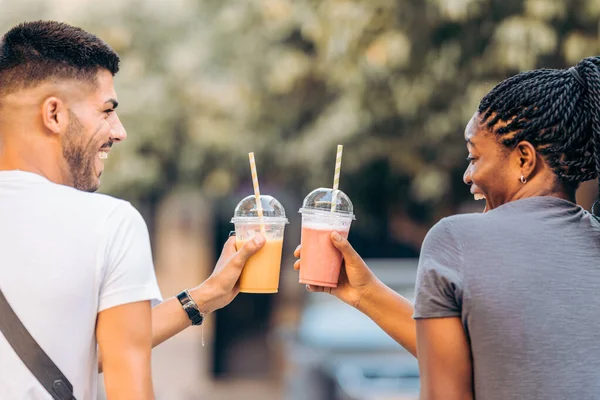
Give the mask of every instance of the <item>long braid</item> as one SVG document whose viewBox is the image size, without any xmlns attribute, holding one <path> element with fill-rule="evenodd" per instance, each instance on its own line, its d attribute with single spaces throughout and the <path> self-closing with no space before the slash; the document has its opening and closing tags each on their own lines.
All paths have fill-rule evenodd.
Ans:
<svg viewBox="0 0 600 400">
<path fill-rule="evenodd" d="M 521 73 L 505 80 L 499 84 L 482 99 L 479 110 L 483 123 L 500 137 L 503 144 L 510 148 L 515 146 L 521 141 L 527 141 L 533 144 L 538 152 L 543 156 L 565 187 L 574 189 L 582 182 L 600 177 L 600 56 L 583 59 L 573 70 L 540 69 Z"/>
<path fill-rule="evenodd" d="M 595 57 L 586 59 L 581 62 L 581 73 L 587 84 L 588 90 L 588 94 L 586 98 L 586 105 L 590 114 L 592 117 L 591 125 L 592 135 L 593 151 L 596 167 L 597 176 L 599 181 L 598 190 L 599 190 L 598 194 L 599 198 L 594 205 L 600 200 L 600 108 L 600 57 Z"/>
</svg>

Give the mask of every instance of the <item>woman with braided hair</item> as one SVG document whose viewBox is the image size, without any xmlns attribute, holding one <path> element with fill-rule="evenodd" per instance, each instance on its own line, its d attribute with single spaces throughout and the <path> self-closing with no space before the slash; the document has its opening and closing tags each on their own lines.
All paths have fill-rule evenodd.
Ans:
<svg viewBox="0 0 600 400">
<path fill-rule="evenodd" d="M 597 321 L 600 308 L 600 221 L 575 203 L 575 192 L 581 182 L 597 178 L 600 171 L 600 57 L 587 58 L 568 70 L 540 69 L 519 74 L 503 81 L 486 95 L 464 131 L 469 163 L 463 179 L 477 198 L 486 198 L 485 213 L 455 215 L 441 220 L 429 231 L 421 249 L 414 306 L 377 280 L 347 241 L 334 233 L 331 241 L 343 253 L 345 266 L 337 289 L 309 286 L 308 291 L 326 291 L 361 310 L 419 359 L 422 399 L 526 400 L 600 399 L 600 325 Z"/>
</svg>

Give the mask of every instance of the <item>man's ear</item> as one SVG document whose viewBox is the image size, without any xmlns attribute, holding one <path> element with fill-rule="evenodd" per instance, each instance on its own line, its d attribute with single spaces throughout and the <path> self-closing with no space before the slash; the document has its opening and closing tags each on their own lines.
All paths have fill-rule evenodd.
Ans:
<svg viewBox="0 0 600 400">
<path fill-rule="evenodd" d="M 518 165 L 524 178 L 527 179 L 532 175 L 536 167 L 537 161 L 537 153 L 534 146 L 530 142 L 526 141 L 520 141 L 517 145 L 515 149 L 519 165 Z"/>
<path fill-rule="evenodd" d="M 42 105 L 42 120 L 45 127 L 51 132 L 55 134 L 59 134 L 65 130 L 69 122 L 69 112 L 64 102 L 57 97 L 52 96 L 47 98 Z"/>
</svg>

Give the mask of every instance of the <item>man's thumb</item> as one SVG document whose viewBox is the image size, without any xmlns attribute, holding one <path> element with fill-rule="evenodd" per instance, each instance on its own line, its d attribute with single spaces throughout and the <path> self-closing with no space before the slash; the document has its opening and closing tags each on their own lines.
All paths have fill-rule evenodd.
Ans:
<svg viewBox="0 0 600 400">
<path fill-rule="evenodd" d="M 257 234 L 253 239 L 247 241 L 237 252 L 233 257 L 230 263 L 234 268 L 242 269 L 249 257 L 256 253 L 258 250 L 264 246 L 266 240 L 261 234 Z"/>
<path fill-rule="evenodd" d="M 227 241 L 226 241 L 222 251 L 221 258 L 222 259 L 227 260 L 231 258 L 237 252 L 236 245 L 236 240 L 235 236 L 230 236 Z"/>
</svg>

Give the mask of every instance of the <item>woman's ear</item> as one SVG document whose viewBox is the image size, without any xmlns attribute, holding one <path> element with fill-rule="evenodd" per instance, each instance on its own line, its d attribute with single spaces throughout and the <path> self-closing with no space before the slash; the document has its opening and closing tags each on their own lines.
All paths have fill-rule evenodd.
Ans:
<svg viewBox="0 0 600 400">
<path fill-rule="evenodd" d="M 526 141 L 522 141 L 517 144 L 515 149 L 517 158 L 518 166 L 524 178 L 528 179 L 535 169 L 537 162 L 537 153 L 534 147 L 530 142 Z"/>
</svg>

